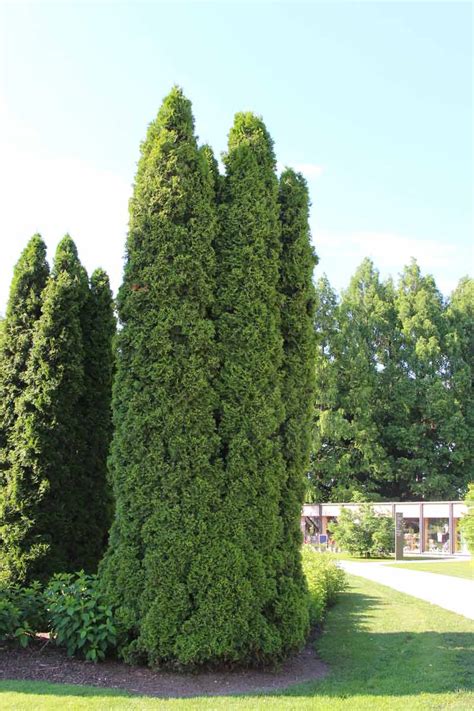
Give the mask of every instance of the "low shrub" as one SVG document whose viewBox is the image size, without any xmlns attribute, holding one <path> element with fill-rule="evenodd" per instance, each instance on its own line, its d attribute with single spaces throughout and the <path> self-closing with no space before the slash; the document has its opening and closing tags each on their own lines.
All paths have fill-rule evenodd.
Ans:
<svg viewBox="0 0 474 711">
<path fill-rule="evenodd" d="M 36 633 L 47 629 L 47 620 L 41 584 L 34 582 L 31 586 L 23 588 L 17 585 L 0 590 L 0 640 L 16 640 L 23 648 L 27 646 Z"/>
<path fill-rule="evenodd" d="M 45 599 L 49 622 L 50 633 L 58 645 L 65 646 L 69 656 L 78 655 L 82 656 L 87 660 L 96 662 L 105 658 L 107 652 L 116 646 L 116 629 L 113 618 L 112 608 L 108 605 L 99 589 L 96 575 L 87 575 L 82 571 L 77 574 L 60 574 L 53 577 L 45 591 Z"/>
<path fill-rule="evenodd" d="M 342 508 L 338 520 L 333 522 L 328 526 L 332 539 L 340 549 L 352 555 L 369 558 L 374 557 L 388 557 L 394 550 L 394 522 L 392 518 L 375 513 L 372 507 L 366 503 L 361 503 L 356 511 Z"/>
<path fill-rule="evenodd" d="M 310 545 L 304 545 L 302 551 L 303 569 L 307 580 L 310 621 L 312 625 L 320 623 L 323 619 L 326 609 L 335 603 L 338 594 L 346 589 L 347 585 L 345 573 L 328 553 L 317 553 Z"/>
</svg>

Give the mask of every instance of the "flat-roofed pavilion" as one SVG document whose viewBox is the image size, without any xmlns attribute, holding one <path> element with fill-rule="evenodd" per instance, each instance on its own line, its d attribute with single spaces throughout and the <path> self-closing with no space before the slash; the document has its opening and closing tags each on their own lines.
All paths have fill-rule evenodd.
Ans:
<svg viewBox="0 0 474 711">
<path fill-rule="evenodd" d="M 454 554 L 467 552 L 458 524 L 460 519 L 467 511 L 467 506 L 461 501 L 437 501 L 435 502 L 394 502 L 370 503 L 376 513 L 394 518 L 396 513 L 402 513 L 404 521 L 405 553 L 437 553 Z M 356 512 L 360 506 L 356 503 L 315 503 L 303 505 L 301 520 L 301 528 L 306 542 L 328 542 L 328 523 L 338 517 L 343 507 Z"/>
</svg>

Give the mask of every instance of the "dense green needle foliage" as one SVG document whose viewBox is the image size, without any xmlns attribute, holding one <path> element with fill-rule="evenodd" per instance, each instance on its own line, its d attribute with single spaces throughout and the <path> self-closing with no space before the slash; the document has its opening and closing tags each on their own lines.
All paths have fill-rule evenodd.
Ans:
<svg viewBox="0 0 474 711">
<path fill-rule="evenodd" d="M 113 398 L 115 427 L 110 460 L 116 507 L 109 548 L 101 568 L 102 583 L 116 609 L 126 639 L 120 651 L 127 659 L 140 655 L 149 661 L 195 663 L 217 657 L 220 641 L 214 632 L 220 623 L 213 579 L 220 546 L 215 539 L 214 512 L 219 511 L 222 476 L 214 413 L 218 406 L 214 385 L 217 369 L 215 333 L 211 315 L 214 297 L 215 262 L 213 245 L 217 228 L 214 187 L 211 163 L 197 145 L 190 103 L 176 87 L 165 100 L 143 143 L 130 210 L 130 224 L 124 280 L 118 296 L 118 309 L 122 327 L 118 336 L 117 370 Z"/>
<path fill-rule="evenodd" d="M 221 543 L 219 570 L 228 569 L 222 576 L 221 594 L 226 613 L 222 620 L 223 645 L 230 660 L 258 663 L 282 654 L 287 642 L 283 628 L 277 577 L 283 566 L 282 534 L 283 524 L 280 508 L 285 466 L 281 450 L 280 431 L 284 416 L 281 389 L 281 369 L 283 354 L 280 318 L 279 268 L 281 251 L 277 179 L 272 141 L 262 121 L 250 113 L 237 114 L 229 136 L 228 152 L 225 157 L 226 175 L 221 195 L 221 223 L 216 252 L 219 265 L 216 312 L 220 362 L 219 395 L 219 432 L 225 471 L 226 495 L 222 502 L 222 511 L 226 525 L 225 535 Z"/>
<path fill-rule="evenodd" d="M 84 356 L 81 315 L 88 291 L 87 276 L 79 261 L 76 248 L 70 237 L 66 236 L 58 245 L 52 272 L 43 293 L 41 315 L 35 325 L 23 392 L 17 403 L 17 416 L 12 437 L 14 443 L 8 480 L 3 490 L 3 543 L 6 549 L 1 562 L 4 572 L 10 579 L 28 582 L 36 578 L 45 579 L 54 572 L 74 569 L 77 564 L 75 541 L 78 532 L 73 523 L 79 519 L 74 515 L 78 502 L 77 483 L 80 479 L 81 469 L 80 455 L 83 451 L 80 404 L 84 385 Z"/>
<path fill-rule="evenodd" d="M 283 297 L 281 326 L 283 337 L 284 357 L 282 367 L 282 394 L 285 405 L 285 416 L 281 429 L 282 450 L 286 469 L 281 491 L 282 543 L 282 566 L 278 576 L 278 586 L 282 616 L 282 636 L 288 649 L 303 643 L 307 630 L 307 609 L 304 600 L 306 586 L 301 567 L 300 551 L 301 545 L 300 514 L 304 497 L 306 477 L 311 449 L 311 423 L 314 410 L 316 337 L 314 326 L 315 292 L 312 280 L 313 271 L 317 260 L 311 245 L 308 220 L 309 216 L 309 195 L 304 177 L 287 168 L 281 175 L 279 191 L 282 248 L 280 274 L 280 289 Z"/>
<path fill-rule="evenodd" d="M 40 236 L 36 234 L 30 240 L 15 268 L 5 319 L 2 323 L 2 331 L 0 343 L 0 581 L 16 578 L 8 550 L 10 506 L 9 499 L 14 493 L 15 484 L 12 479 L 10 470 L 13 450 L 15 446 L 14 430 L 18 414 L 18 399 L 25 386 L 27 364 L 32 345 L 34 327 L 41 313 L 41 296 L 50 271 L 46 259 L 46 247 Z"/>
<path fill-rule="evenodd" d="M 15 268 L 5 318 L 2 324 L 2 336 L 0 340 L 0 483 L 3 472 L 9 468 L 9 462 L 11 446 L 9 441 L 16 416 L 15 412 L 16 402 L 24 386 L 27 361 L 31 349 L 34 326 L 41 313 L 41 297 L 49 272 L 49 268 L 46 259 L 46 246 L 40 235 L 36 234 L 30 240 L 23 252 Z"/>
<path fill-rule="evenodd" d="M 406 267 L 396 287 L 390 279 L 383 283 L 370 260 L 364 260 L 339 301 L 325 278 L 318 283 L 316 325 L 318 331 L 316 420 L 312 473 L 308 496 L 321 500 L 350 500 L 358 493 L 369 499 L 455 499 L 463 495 L 473 474 L 473 449 L 474 415 L 472 389 L 472 343 L 474 304 L 473 279 L 463 279 L 449 301 L 445 303 L 431 276 L 423 276 L 415 262 Z"/>
<path fill-rule="evenodd" d="M 74 546 L 75 569 L 94 573 L 104 552 L 112 516 L 112 497 L 107 475 L 107 460 L 112 432 L 111 398 L 114 361 L 113 344 L 116 328 L 112 296 L 107 274 L 101 269 L 96 269 L 90 279 L 90 287 L 81 316 L 84 356 L 84 387 L 79 407 L 81 415 L 79 426 L 82 445 L 80 479 L 76 483 L 77 499 L 73 514 L 77 520 L 72 521 L 76 531 Z"/>
</svg>

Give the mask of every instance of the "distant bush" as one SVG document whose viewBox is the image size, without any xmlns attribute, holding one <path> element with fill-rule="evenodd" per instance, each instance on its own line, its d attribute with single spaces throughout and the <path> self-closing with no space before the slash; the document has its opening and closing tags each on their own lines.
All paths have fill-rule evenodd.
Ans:
<svg viewBox="0 0 474 711">
<path fill-rule="evenodd" d="M 98 588 L 97 575 L 87 575 L 82 571 L 77 574 L 59 574 L 53 577 L 45 592 L 46 606 L 49 618 L 50 632 L 58 645 L 65 646 L 69 656 L 78 655 L 82 656 L 87 660 L 96 662 L 105 658 L 107 652 L 116 645 L 116 628 L 114 623 L 112 609 L 106 602 Z"/>
<path fill-rule="evenodd" d="M 353 511 L 343 508 L 337 520 L 331 523 L 328 527 L 332 538 L 339 548 L 350 554 L 366 558 L 387 556 L 394 551 L 394 523 L 393 518 L 376 514 L 371 506 L 366 503 L 361 503 L 357 511 Z"/>
<path fill-rule="evenodd" d="M 30 586 L 23 588 L 17 585 L 0 590 L 0 640 L 13 640 L 18 642 L 22 647 L 26 647 L 37 632 L 47 630 L 47 621 L 42 589 L 39 583 L 34 583 Z"/>
<path fill-rule="evenodd" d="M 467 506 L 467 513 L 459 520 L 459 526 L 466 541 L 469 552 L 474 556 L 474 482 L 469 484 L 467 493 L 465 498 L 465 502 Z"/>
<path fill-rule="evenodd" d="M 302 551 L 303 568 L 307 581 L 310 622 L 312 625 L 322 622 L 326 609 L 335 603 L 338 594 L 346 589 L 347 585 L 345 573 L 328 553 L 317 553 L 310 545 L 304 545 Z"/>
</svg>

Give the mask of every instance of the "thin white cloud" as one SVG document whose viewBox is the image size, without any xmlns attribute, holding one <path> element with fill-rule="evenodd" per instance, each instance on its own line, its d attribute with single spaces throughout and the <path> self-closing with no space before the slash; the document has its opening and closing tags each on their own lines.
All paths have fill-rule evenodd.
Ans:
<svg viewBox="0 0 474 711">
<path fill-rule="evenodd" d="M 108 271 L 114 291 L 120 283 L 128 218 L 128 199 L 131 193 L 131 186 L 119 176 L 83 161 L 72 158 L 53 158 L 10 146 L 1 146 L 0 177 L 0 193 L 3 199 L 0 214 L 0 238 L 2 255 L 0 279 L 0 312 L 4 312 L 14 265 L 31 235 L 39 231 L 48 246 L 48 254 L 51 262 L 57 242 L 68 232 L 76 242 L 81 260 L 90 274 L 99 265 Z"/>
<path fill-rule="evenodd" d="M 314 163 L 297 163 L 292 167 L 297 171 L 302 173 L 306 178 L 311 179 L 315 179 L 320 177 L 325 171 L 324 166 Z"/>
<path fill-rule="evenodd" d="M 287 167 L 291 167 L 296 171 L 302 173 L 306 179 L 310 180 L 319 178 L 325 171 L 324 166 L 316 163 L 288 163 L 277 162 L 277 172 L 280 173 Z"/>
<path fill-rule="evenodd" d="M 313 240 L 320 259 L 321 271 L 327 271 L 329 279 L 337 267 L 338 275 L 344 275 L 345 283 L 336 284 L 337 287 L 346 286 L 350 277 L 365 256 L 371 258 L 383 277 L 391 275 L 395 278 L 412 259 L 416 259 L 424 273 L 432 273 L 441 291 L 447 295 L 454 289 L 460 277 L 472 269 L 472 256 L 467 248 L 463 252 L 458 245 L 430 239 L 423 239 L 390 232 L 379 232 L 363 231 L 345 232 L 319 231 L 313 228 Z"/>
</svg>

